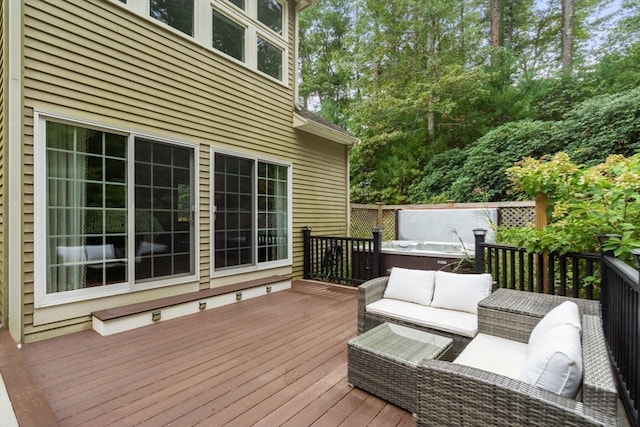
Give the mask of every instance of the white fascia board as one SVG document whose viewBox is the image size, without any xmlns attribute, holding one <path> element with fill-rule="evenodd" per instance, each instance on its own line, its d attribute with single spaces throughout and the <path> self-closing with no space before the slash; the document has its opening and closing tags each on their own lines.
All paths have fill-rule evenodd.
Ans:
<svg viewBox="0 0 640 427">
<path fill-rule="evenodd" d="M 360 141 L 357 137 L 344 133 L 308 119 L 293 111 L 293 127 L 302 131 L 319 136 L 338 143 L 352 147 L 359 143 Z"/>
</svg>

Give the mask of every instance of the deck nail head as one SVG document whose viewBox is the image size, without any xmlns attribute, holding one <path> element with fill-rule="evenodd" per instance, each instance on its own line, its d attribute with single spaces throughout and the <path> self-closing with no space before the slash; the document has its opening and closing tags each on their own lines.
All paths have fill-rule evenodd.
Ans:
<svg viewBox="0 0 640 427">
<path fill-rule="evenodd" d="M 272 288 L 271 286 L 267 286 L 266 288 L 266 292 L 269 293 L 271 293 L 272 289 Z"/>
<path fill-rule="evenodd" d="M 239 301 L 242 299 L 242 292 L 237 292 L 236 295 L 236 300 Z"/>
</svg>

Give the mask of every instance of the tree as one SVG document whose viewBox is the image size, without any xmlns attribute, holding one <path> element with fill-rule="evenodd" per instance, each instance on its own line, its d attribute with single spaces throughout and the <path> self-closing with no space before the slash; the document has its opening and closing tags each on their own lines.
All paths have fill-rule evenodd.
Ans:
<svg viewBox="0 0 640 427">
<path fill-rule="evenodd" d="M 349 128 L 349 110 L 354 98 L 353 87 L 356 73 L 353 62 L 353 30 L 355 15 L 353 4 L 342 0 L 325 0 L 306 10 L 300 15 L 299 30 L 301 42 L 299 60 L 302 80 L 299 88 L 299 92 L 304 107 L 318 110 L 323 117 L 344 128 Z"/>
<path fill-rule="evenodd" d="M 640 83 L 640 47 L 624 40 L 638 40 L 640 0 L 623 0 L 624 14 L 618 21 L 601 17 L 606 0 L 395 0 L 326 0 L 305 12 L 301 26 L 301 58 L 303 81 L 300 92 L 308 106 L 319 108 L 322 115 L 354 132 L 363 142 L 351 152 L 351 177 L 353 202 L 378 201 L 396 203 L 445 197 L 430 169 L 439 168 L 431 159 L 444 159 L 440 154 L 452 150 L 452 158 L 459 158 L 460 151 L 468 155 L 468 161 L 457 169 L 461 174 L 442 173 L 444 181 L 452 180 L 448 191 L 457 201 L 506 197 L 503 180 L 489 176 L 484 184 L 478 177 L 501 171 L 526 152 L 542 154 L 542 148 L 553 150 L 558 144 L 570 148 L 576 159 L 596 160 L 595 154 L 606 155 L 615 147 L 635 148 L 634 121 L 606 99 L 612 115 L 596 113 L 598 106 L 575 108 L 587 99 L 605 93 L 633 90 Z M 608 46 L 609 52 L 596 51 L 597 43 L 591 42 L 605 23 L 620 23 Z M 555 123 L 570 131 L 561 140 Z M 603 60 L 594 66 L 595 58 Z M 627 104 L 627 111 L 636 111 Z"/>
</svg>

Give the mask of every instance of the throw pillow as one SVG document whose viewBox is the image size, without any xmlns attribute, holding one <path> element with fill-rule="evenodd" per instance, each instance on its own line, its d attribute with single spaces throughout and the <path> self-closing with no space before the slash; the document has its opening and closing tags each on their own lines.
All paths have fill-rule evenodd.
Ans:
<svg viewBox="0 0 640 427">
<path fill-rule="evenodd" d="M 574 398 L 581 386 L 583 369 L 581 341 L 579 331 L 571 325 L 564 324 L 548 330 L 540 337 L 535 346 L 529 346 L 526 360 L 520 377 L 522 381 L 534 386 L 550 391 L 565 397 Z"/>
<path fill-rule="evenodd" d="M 538 323 L 531 332 L 528 342 L 530 346 L 537 346 L 542 336 L 548 331 L 558 326 L 566 324 L 574 327 L 579 332 L 581 332 L 581 326 L 579 310 L 577 304 L 571 301 L 565 301 L 547 313 Z"/>
<path fill-rule="evenodd" d="M 393 267 L 384 293 L 383 297 L 426 305 L 430 305 L 433 294 L 435 275 L 435 271 L 425 270 L 418 270 Z"/>
<path fill-rule="evenodd" d="M 435 277 L 435 286 L 433 299 L 431 305 L 434 307 L 468 312 L 477 314 L 477 307 L 479 302 L 491 293 L 493 280 L 491 275 L 487 273 L 479 274 L 460 274 L 437 271 Z"/>
</svg>

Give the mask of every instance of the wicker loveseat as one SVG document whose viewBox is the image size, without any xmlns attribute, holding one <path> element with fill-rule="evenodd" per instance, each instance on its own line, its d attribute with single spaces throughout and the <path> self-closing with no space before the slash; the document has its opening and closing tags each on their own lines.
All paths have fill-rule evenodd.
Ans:
<svg viewBox="0 0 640 427">
<path fill-rule="evenodd" d="M 453 362 L 426 359 L 418 366 L 418 399 L 417 426 L 452 425 L 514 426 L 530 425 L 555 426 L 616 425 L 617 393 L 599 313 L 599 302 L 589 301 L 503 289 L 499 289 L 479 303 L 478 314 L 479 329 L 478 338 L 483 334 L 523 343 L 527 342 L 532 331 L 545 314 L 567 300 L 575 302 L 579 307 L 581 323 L 582 374 L 581 390 L 575 398 L 564 397 L 517 379 Z"/>
<path fill-rule="evenodd" d="M 453 342 L 452 349 L 445 355 L 445 360 L 451 360 L 461 352 L 476 334 L 478 330 L 477 313 L 477 303 L 491 293 L 494 284 L 489 274 L 459 274 L 442 272 L 402 269 L 393 267 L 391 275 L 372 279 L 359 286 L 358 305 L 358 335 L 386 322 L 393 323 L 451 338 Z M 420 295 L 412 299 L 412 294 L 405 298 L 390 290 L 398 280 L 410 283 L 409 288 L 419 288 Z M 444 294 L 440 290 L 457 289 Z M 433 282 L 428 286 L 422 286 L 429 281 Z"/>
</svg>

